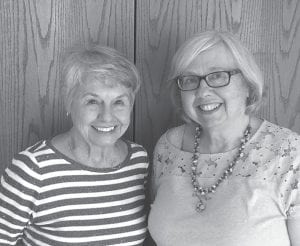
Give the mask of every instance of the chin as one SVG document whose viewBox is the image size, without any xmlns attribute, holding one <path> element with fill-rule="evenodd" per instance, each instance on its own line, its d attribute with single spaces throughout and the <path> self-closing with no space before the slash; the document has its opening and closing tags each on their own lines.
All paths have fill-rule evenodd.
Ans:
<svg viewBox="0 0 300 246">
<path fill-rule="evenodd" d="M 212 128 L 217 127 L 225 124 L 223 123 L 226 123 L 226 120 L 224 119 L 205 119 L 201 118 L 200 120 L 199 118 L 194 122 L 196 122 L 202 126 L 202 128 Z"/>
</svg>

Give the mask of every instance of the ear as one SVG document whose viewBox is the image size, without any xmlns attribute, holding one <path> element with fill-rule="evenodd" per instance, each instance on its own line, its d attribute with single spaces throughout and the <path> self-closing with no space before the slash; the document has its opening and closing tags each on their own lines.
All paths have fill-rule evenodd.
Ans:
<svg viewBox="0 0 300 246">
<path fill-rule="evenodd" d="M 246 106 L 247 106 L 251 105 L 253 100 L 252 99 L 253 93 L 250 92 L 252 92 L 251 85 L 247 83 L 247 93 L 246 102 Z"/>
<path fill-rule="evenodd" d="M 246 106 L 247 106 L 251 105 L 251 101 L 252 101 L 249 96 L 246 98 Z"/>
</svg>

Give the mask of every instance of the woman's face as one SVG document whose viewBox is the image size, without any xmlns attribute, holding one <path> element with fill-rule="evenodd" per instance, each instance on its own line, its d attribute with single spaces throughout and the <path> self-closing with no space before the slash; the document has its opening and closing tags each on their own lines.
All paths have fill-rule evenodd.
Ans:
<svg viewBox="0 0 300 246">
<path fill-rule="evenodd" d="M 246 99 L 250 93 L 241 73 L 240 73 L 231 76 L 229 85 L 217 88 L 212 88 L 207 85 L 204 80 L 201 81 L 199 88 L 191 91 L 181 91 L 181 98 L 184 111 L 188 117 L 194 121 L 207 128 L 234 123 L 246 116 L 245 114 L 246 106 Z M 194 61 L 187 67 L 185 74 L 194 74 L 202 76 L 218 71 L 231 71 L 238 68 L 234 59 L 229 50 L 222 44 L 218 44 L 198 55 Z"/>
<path fill-rule="evenodd" d="M 130 123 L 130 118 L 133 102 L 133 95 L 130 89 L 118 84 L 114 86 L 108 86 L 101 82 L 94 79 L 84 84 L 80 85 L 74 95 L 74 98 L 72 102 L 70 111 L 74 128 L 77 134 L 79 134 L 87 144 L 99 147 L 111 146 L 125 133 Z"/>
</svg>

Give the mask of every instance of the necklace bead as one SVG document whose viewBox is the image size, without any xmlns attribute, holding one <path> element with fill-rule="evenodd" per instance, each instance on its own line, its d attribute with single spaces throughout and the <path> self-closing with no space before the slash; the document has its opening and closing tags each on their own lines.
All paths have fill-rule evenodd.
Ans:
<svg viewBox="0 0 300 246">
<path fill-rule="evenodd" d="M 199 126 L 196 127 L 196 131 L 194 139 L 195 139 L 194 146 L 194 152 L 192 157 L 191 172 L 191 177 L 194 193 L 198 200 L 196 207 L 196 212 L 201 212 L 205 210 L 206 206 L 203 201 L 206 200 L 206 195 L 210 193 L 215 193 L 219 185 L 232 174 L 233 170 L 237 163 L 241 158 L 245 156 L 244 150 L 246 143 L 250 140 L 251 127 L 248 125 L 243 135 L 243 137 L 240 141 L 241 143 L 239 147 L 237 155 L 233 159 L 227 168 L 223 173 L 212 186 L 205 188 L 199 185 L 197 178 L 198 156 L 198 151 L 199 143 L 201 132 L 201 127 Z"/>
</svg>

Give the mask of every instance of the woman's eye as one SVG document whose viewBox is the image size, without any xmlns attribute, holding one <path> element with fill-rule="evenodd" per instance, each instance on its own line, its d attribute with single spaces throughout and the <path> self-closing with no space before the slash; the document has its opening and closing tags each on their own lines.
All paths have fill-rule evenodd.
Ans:
<svg viewBox="0 0 300 246">
<path fill-rule="evenodd" d="M 225 79 L 227 78 L 227 76 L 226 72 L 217 72 L 210 74 L 208 79 L 212 80 Z"/>
<path fill-rule="evenodd" d="M 186 84 L 194 84 L 198 82 L 198 79 L 196 77 L 192 76 L 188 76 L 186 77 L 185 77 L 183 82 Z"/>
<path fill-rule="evenodd" d="M 217 79 L 221 77 L 221 74 L 219 73 L 213 73 L 215 74 L 211 74 L 211 79 Z"/>
<path fill-rule="evenodd" d="M 116 100 L 115 103 L 117 105 L 124 105 L 125 104 L 123 100 Z"/>
<path fill-rule="evenodd" d="M 90 105 L 97 104 L 98 103 L 97 100 L 93 99 L 89 99 L 88 101 L 87 99 L 87 104 Z"/>
</svg>

